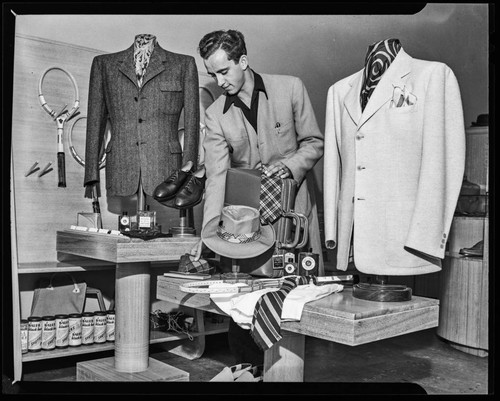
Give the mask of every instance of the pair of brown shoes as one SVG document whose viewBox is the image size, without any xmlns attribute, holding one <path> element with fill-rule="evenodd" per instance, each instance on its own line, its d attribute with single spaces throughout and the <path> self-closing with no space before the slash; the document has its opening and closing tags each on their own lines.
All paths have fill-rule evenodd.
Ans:
<svg viewBox="0 0 500 401">
<path fill-rule="evenodd" d="M 168 206 L 181 209 L 195 206 L 202 201 L 206 178 L 204 165 L 193 172 L 193 162 L 189 161 L 181 169 L 177 170 L 161 184 L 156 187 L 153 195 L 154 199 Z"/>
</svg>

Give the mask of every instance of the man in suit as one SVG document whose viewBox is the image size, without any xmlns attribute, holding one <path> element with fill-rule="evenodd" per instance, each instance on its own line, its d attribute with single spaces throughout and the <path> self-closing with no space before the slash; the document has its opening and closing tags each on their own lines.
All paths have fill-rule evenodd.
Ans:
<svg viewBox="0 0 500 401">
<path fill-rule="evenodd" d="M 367 103 L 362 101 L 367 79 L 372 72 L 370 65 L 332 85 L 328 91 L 325 130 L 324 185 L 325 225 L 325 238 L 327 249 L 337 248 L 337 270 L 347 270 L 351 245 L 354 252 L 354 263 L 357 269 L 366 274 L 397 276 L 426 274 L 439 271 L 460 189 L 465 165 L 465 137 L 462 104 L 457 80 L 451 69 L 444 63 L 414 59 L 401 48 L 383 75 L 372 80 L 376 85 Z M 386 58 L 389 53 L 384 47 L 379 55 Z"/>
<path fill-rule="evenodd" d="M 141 183 L 144 194 L 152 195 L 156 187 L 176 170 L 190 161 L 197 165 L 199 138 L 199 101 L 198 74 L 194 57 L 170 52 L 161 47 L 154 36 L 141 34 L 135 37 L 134 44 L 127 49 L 120 52 L 96 56 L 92 63 L 89 88 L 84 185 L 87 197 L 92 197 L 90 188 L 99 181 L 99 152 L 103 143 L 108 118 L 111 126 L 111 139 L 106 150 L 106 190 L 108 196 L 128 196 L 136 194 Z M 182 148 L 179 139 L 178 128 L 179 116 L 184 109 L 184 143 Z"/>
<path fill-rule="evenodd" d="M 294 178 L 299 184 L 294 211 L 304 214 L 309 220 L 309 246 L 321 256 L 321 244 L 314 191 L 306 176 L 323 154 L 323 135 L 319 129 L 307 91 L 300 79 L 292 76 L 258 74 L 250 68 L 243 34 L 235 30 L 219 30 L 206 35 L 200 40 L 199 51 L 207 71 L 225 92 L 207 109 L 205 114 L 206 134 L 204 142 L 206 173 L 207 177 L 203 221 L 203 227 L 214 217 L 219 216 L 224 203 L 226 172 L 231 167 L 257 169 L 267 164 L 269 176 L 276 174 L 283 178 Z M 242 353 L 246 343 L 251 354 L 252 342 L 247 331 L 239 336 L 230 334 L 239 331 L 234 323 L 229 336 L 233 351 L 239 349 L 241 362 L 252 362 L 251 355 Z M 204 246 L 201 240 L 191 251 L 199 259 Z M 320 262 L 320 274 L 323 274 L 322 258 Z M 249 341 L 240 341 L 247 334 Z"/>
</svg>

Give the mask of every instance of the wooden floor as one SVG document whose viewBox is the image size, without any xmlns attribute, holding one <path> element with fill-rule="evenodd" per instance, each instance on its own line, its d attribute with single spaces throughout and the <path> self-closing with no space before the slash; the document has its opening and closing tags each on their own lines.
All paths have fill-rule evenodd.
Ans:
<svg viewBox="0 0 500 401">
<path fill-rule="evenodd" d="M 493 391 L 488 386 L 488 358 L 483 358 L 460 352 L 438 337 L 434 328 L 423 331 L 354 347 L 306 337 L 305 382 L 303 392 L 344 393 L 397 392 L 400 386 L 409 383 L 415 383 L 428 394 L 487 394 Z M 47 391 L 56 390 L 60 384 L 66 393 L 70 393 L 74 387 L 80 393 L 82 388 L 92 392 L 93 383 L 85 383 L 86 387 L 81 387 L 76 381 L 76 361 L 85 360 L 84 356 L 72 359 L 47 360 L 25 364 L 23 381 L 11 385 L 4 376 L 4 393 L 35 392 L 41 388 Z M 188 372 L 191 382 L 207 382 L 225 367 L 234 363 L 227 344 L 227 334 L 223 333 L 207 337 L 207 346 L 204 355 L 199 359 L 191 361 L 167 352 L 158 345 L 152 345 L 149 352 L 152 357 Z M 175 383 L 182 387 L 162 383 L 162 387 L 148 385 L 146 393 L 153 388 L 158 392 L 168 393 L 175 389 L 184 393 L 194 391 L 198 385 L 211 385 L 216 383 Z M 108 356 L 113 352 L 93 354 L 92 359 Z M 142 395 L 140 387 L 131 386 L 130 389 Z M 234 389 L 231 384 L 221 383 L 227 389 Z M 124 383 L 120 383 L 119 391 L 124 390 Z M 251 390 L 247 387 L 242 393 Z M 247 384 L 255 385 L 270 383 Z M 296 390 L 301 388 L 291 386 Z"/>
</svg>

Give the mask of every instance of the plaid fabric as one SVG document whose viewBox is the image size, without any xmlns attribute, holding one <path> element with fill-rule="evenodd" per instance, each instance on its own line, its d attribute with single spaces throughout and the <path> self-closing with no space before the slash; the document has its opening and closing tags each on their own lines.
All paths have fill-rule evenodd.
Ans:
<svg viewBox="0 0 500 401">
<path fill-rule="evenodd" d="M 256 344 L 264 351 L 270 348 L 283 337 L 280 335 L 281 314 L 283 307 L 283 303 L 286 297 L 291 290 L 299 285 L 303 285 L 307 284 L 312 280 L 315 285 L 317 282 L 316 276 L 289 276 L 284 279 L 283 283 L 278 291 L 269 292 L 263 295 L 258 301 L 255 308 L 251 326 L 250 333 Z"/>
<path fill-rule="evenodd" d="M 261 178 L 260 201 L 260 218 L 261 224 L 273 224 L 282 214 L 281 196 L 282 188 L 282 179 L 274 176 L 268 177 L 262 172 Z"/>
<path fill-rule="evenodd" d="M 197 261 L 195 261 L 193 256 L 189 254 L 185 254 L 181 256 L 179 265 L 178 270 L 179 272 L 183 272 L 212 274 L 214 268 L 209 265 L 207 261 L 201 258 Z"/>
</svg>

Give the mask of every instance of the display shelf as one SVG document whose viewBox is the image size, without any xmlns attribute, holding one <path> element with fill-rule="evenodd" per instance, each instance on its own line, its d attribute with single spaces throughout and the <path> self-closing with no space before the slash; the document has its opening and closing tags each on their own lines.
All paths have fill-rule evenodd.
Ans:
<svg viewBox="0 0 500 401">
<path fill-rule="evenodd" d="M 57 261 L 51 262 L 27 263 L 20 263 L 18 266 L 18 274 L 32 274 L 41 273 L 64 272 L 94 271 L 109 269 L 114 269 L 116 264 L 103 261 L 98 261 L 92 260 L 86 261 L 82 261 L 66 262 L 61 262 Z"/>
<path fill-rule="evenodd" d="M 76 347 L 69 347 L 61 349 L 56 348 L 52 350 L 42 350 L 38 352 L 30 352 L 23 354 L 22 358 L 22 362 L 28 362 L 72 356 L 105 351 L 112 350 L 114 349 L 114 342 L 107 342 L 101 344 L 83 345 Z"/>
<path fill-rule="evenodd" d="M 91 260 L 86 260 L 64 261 L 65 262 L 58 261 L 48 262 L 50 261 L 35 263 L 20 263 L 18 266 L 18 274 L 33 274 L 42 273 L 65 272 L 95 271 L 104 270 L 110 270 L 116 267 L 115 263 L 103 261 Z M 176 262 L 151 262 L 151 268 L 154 269 L 176 268 L 179 264 Z"/>
<path fill-rule="evenodd" d="M 446 257 L 460 259 L 464 259 L 468 261 L 469 262 L 476 262 L 480 265 L 482 265 L 483 261 L 483 257 L 471 256 L 466 256 L 461 254 L 457 252 L 446 252 L 445 255 Z"/>
<path fill-rule="evenodd" d="M 84 345 L 76 347 L 69 347 L 62 349 L 46 350 L 42 350 L 38 352 L 29 352 L 22 355 L 22 362 L 27 362 L 79 355 L 106 351 L 114 349 L 114 342 L 108 342 L 100 344 Z M 188 339 L 187 335 L 183 333 L 166 332 L 158 330 L 151 330 L 149 344 L 155 344 Z M 228 331 L 229 324 L 229 320 L 226 319 L 223 323 L 213 323 L 207 320 L 205 322 L 205 332 L 192 332 L 190 333 L 193 338 L 203 335 L 209 335 L 223 333 Z"/>
</svg>

